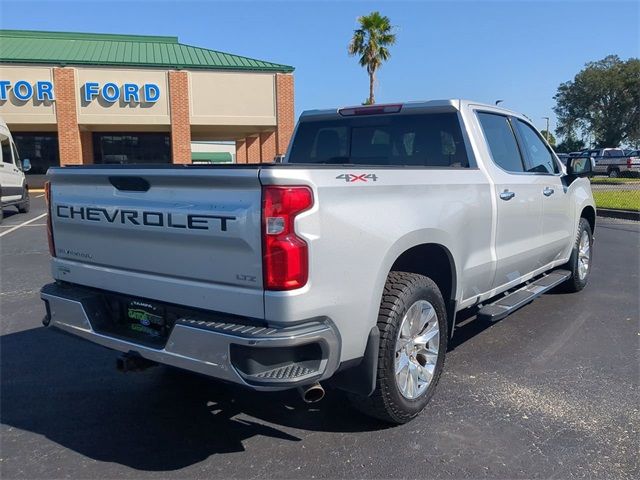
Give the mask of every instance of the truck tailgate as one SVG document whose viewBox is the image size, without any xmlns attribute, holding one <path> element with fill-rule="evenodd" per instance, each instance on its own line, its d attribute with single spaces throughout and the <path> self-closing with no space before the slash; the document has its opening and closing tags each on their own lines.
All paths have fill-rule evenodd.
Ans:
<svg viewBox="0 0 640 480">
<path fill-rule="evenodd" d="M 56 256 L 53 263 L 53 276 L 58 279 L 89 286 L 167 302 L 263 319 L 261 231 L 261 189 L 258 177 L 259 169 L 213 168 L 117 168 L 51 168 L 51 214 Z"/>
</svg>

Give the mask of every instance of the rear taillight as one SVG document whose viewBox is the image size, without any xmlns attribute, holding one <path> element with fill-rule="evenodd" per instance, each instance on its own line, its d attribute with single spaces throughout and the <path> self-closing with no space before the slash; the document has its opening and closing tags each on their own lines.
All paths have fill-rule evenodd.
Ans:
<svg viewBox="0 0 640 480">
<path fill-rule="evenodd" d="M 54 257 L 56 256 L 55 251 L 55 245 L 54 241 L 52 224 L 51 211 L 51 191 L 50 182 L 46 181 L 44 185 L 45 193 L 45 198 L 47 210 L 47 237 L 49 249 L 51 256 Z"/>
<path fill-rule="evenodd" d="M 631 157 L 630 157 L 628 158 L 627 159 L 627 168 L 631 168 L 633 163 L 633 162 Z"/>
<path fill-rule="evenodd" d="M 294 222 L 297 215 L 313 206 L 313 195 L 311 189 L 305 186 L 264 186 L 262 192 L 262 216 L 264 288 L 268 290 L 290 290 L 299 288 L 305 285 L 308 279 L 308 246 L 304 239 L 296 235 Z"/>
</svg>

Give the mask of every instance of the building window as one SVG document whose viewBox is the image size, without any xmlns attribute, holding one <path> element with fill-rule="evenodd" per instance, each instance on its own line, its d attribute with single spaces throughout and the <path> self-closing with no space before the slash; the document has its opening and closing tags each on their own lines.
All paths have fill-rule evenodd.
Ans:
<svg viewBox="0 0 640 480">
<path fill-rule="evenodd" d="M 57 133 L 28 133 L 18 132 L 13 135 L 21 160 L 29 159 L 31 163 L 31 168 L 26 175 L 45 175 L 49 167 L 54 167 L 59 166 L 59 159 L 58 138 Z"/>
<path fill-rule="evenodd" d="M 131 164 L 142 163 L 146 164 L 171 163 L 170 137 L 168 133 L 93 133 L 94 163 L 99 164 Z"/>
</svg>

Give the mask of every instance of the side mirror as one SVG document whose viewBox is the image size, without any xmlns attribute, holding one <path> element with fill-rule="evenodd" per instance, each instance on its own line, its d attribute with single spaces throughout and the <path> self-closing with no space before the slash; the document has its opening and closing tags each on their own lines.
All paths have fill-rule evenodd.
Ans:
<svg viewBox="0 0 640 480">
<path fill-rule="evenodd" d="M 594 162 L 593 158 L 589 157 L 569 157 L 566 162 L 567 171 L 567 175 L 575 177 L 589 177 L 593 176 L 594 166 L 593 164 Z"/>
<path fill-rule="evenodd" d="M 28 172 L 31 168 L 31 164 L 29 159 L 27 158 L 22 160 L 22 171 L 24 172 Z"/>
</svg>

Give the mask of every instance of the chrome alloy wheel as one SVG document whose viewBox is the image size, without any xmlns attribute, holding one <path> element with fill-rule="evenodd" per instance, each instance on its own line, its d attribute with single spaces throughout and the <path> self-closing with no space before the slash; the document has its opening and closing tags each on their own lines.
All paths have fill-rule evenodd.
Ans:
<svg viewBox="0 0 640 480">
<path fill-rule="evenodd" d="M 583 231 L 580 239 L 578 253 L 578 274 L 581 281 L 585 279 L 589 270 L 590 266 L 590 247 L 589 236 L 587 231 Z"/>
<path fill-rule="evenodd" d="M 424 300 L 418 300 L 410 306 L 402 320 L 396 341 L 395 352 L 395 374 L 396 384 L 401 394 L 408 399 L 415 399 L 424 393 L 430 383 L 435 371 L 436 364 L 438 359 L 439 338 L 439 326 L 436 311 L 432 304 Z"/>
</svg>

